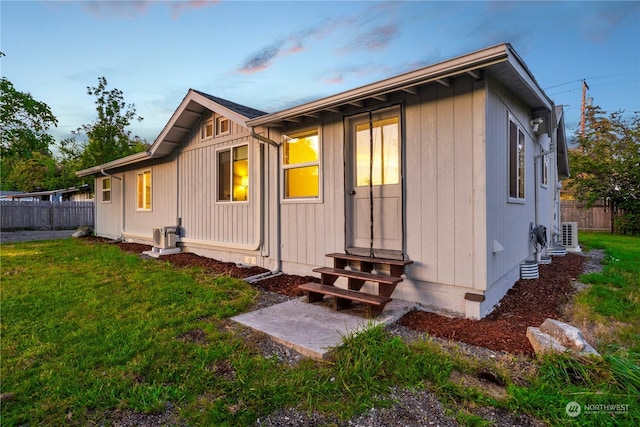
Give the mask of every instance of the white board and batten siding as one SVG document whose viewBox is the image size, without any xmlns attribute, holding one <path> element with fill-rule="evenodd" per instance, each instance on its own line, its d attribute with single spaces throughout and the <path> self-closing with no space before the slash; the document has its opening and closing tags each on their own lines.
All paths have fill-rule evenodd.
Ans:
<svg viewBox="0 0 640 427">
<path fill-rule="evenodd" d="M 414 262 L 409 269 L 410 278 L 427 282 L 483 289 L 485 274 L 483 267 L 484 247 L 483 234 L 485 202 L 484 198 L 485 166 L 482 161 L 484 154 L 484 93 L 482 83 L 474 83 L 471 78 L 454 79 L 450 87 L 439 85 L 428 86 L 421 91 L 419 101 L 409 103 L 406 110 L 406 226 L 407 254 Z M 479 239 L 483 243 L 481 248 L 475 248 Z"/>
<path fill-rule="evenodd" d="M 404 94 L 395 95 L 388 103 L 404 105 L 404 120 L 405 162 L 404 167 L 406 215 L 405 227 L 406 255 L 415 262 L 408 267 L 405 280 L 396 289 L 394 297 L 444 306 L 465 313 L 464 293 L 484 290 L 486 286 L 486 201 L 485 197 L 486 175 L 484 127 L 485 86 L 483 82 L 475 82 L 470 76 L 452 80 L 451 86 L 431 85 L 419 91 L 418 95 Z M 282 225 L 282 260 L 286 272 L 309 275 L 310 266 L 331 265 L 325 254 L 344 251 L 345 244 L 344 129 L 342 115 L 324 114 L 321 125 L 323 190 L 321 201 L 283 201 L 281 205 Z"/>
<path fill-rule="evenodd" d="M 153 228 L 176 225 L 176 210 L 177 202 L 176 181 L 176 162 L 164 162 L 142 167 L 122 173 L 124 189 L 124 223 L 123 228 L 125 238 L 139 241 L 143 240 L 151 245 L 153 239 Z M 151 171 L 151 210 L 137 210 L 137 175 L 147 170 Z"/>
<path fill-rule="evenodd" d="M 270 267 L 260 258 L 261 240 L 261 196 L 259 191 L 261 184 L 262 164 L 260 143 L 250 136 L 248 129 L 231 121 L 231 134 L 202 140 L 198 127 L 193 131 L 177 154 L 177 182 L 179 199 L 176 217 L 181 219 L 182 241 L 186 249 L 198 254 L 240 262 L 253 261 L 259 265 Z M 249 145 L 249 167 L 248 202 L 234 202 L 218 201 L 217 157 L 219 150 L 228 149 L 242 145 Z M 247 254 L 252 256 L 248 259 L 244 259 Z"/>
<path fill-rule="evenodd" d="M 281 255 L 284 270 L 291 274 L 310 275 L 312 268 L 325 265 L 327 253 L 344 251 L 345 241 L 344 175 L 343 166 L 344 161 L 342 116 L 326 112 L 321 122 L 308 124 L 300 128 L 286 129 L 285 134 L 307 129 L 318 128 L 320 132 L 321 146 L 320 152 L 321 160 L 320 168 L 321 172 L 320 197 L 316 199 L 298 200 L 280 200 L 281 228 Z M 271 136 L 277 141 L 282 140 L 282 132 Z M 281 174 L 281 165 L 277 165 L 276 170 Z"/>
<path fill-rule="evenodd" d="M 488 79 L 489 87 L 487 99 L 487 151 L 486 158 L 488 174 L 487 179 L 487 260 L 488 300 L 498 300 L 519 278 L 519 263 L 532 255 L 528 237 L 530 223 L 535 220 L 534 177 L 534 153 L 536 149 L 533 135 L 529 126 L 530 118 L 530 108 L 520 101 L 495 80 Z M 525 199 L 523 203 L 509 203 L 509 151 L 508 142 L 509 114 L 513 117 L 525 134 Z M 492 247 L 494 239 L 504 247 L 504 251 L 493 253 Z"/>
<path fill-rule="evenodd" d="M 122 235 L 122 180 L 123 174 L 117 174 L 111 177 L 100 177 L 95 180 L 95 231 L 96 235 L 112 239 L 119 239 Z M 101 189 L 103 188 L 103 181 L 111 179 L 111 188 L 110 201 L 103 201 L 103 197 Z"/>
<path fill-rule="evenodd" d="M 396 291 L 398 297 L 447 308 L 462 313 L 466 312 L 464 294 L 468 292 L 482 293 L 486 285 L 486 271 L 484 262 L 486 251 L 484 226 L 486 221 L 484 138 L 484 113 L 485 93 L 484 82 L 476 82 L 470 76 L 453 79 L 450 86 L 430 85 L 422 88 L 417 97 L 408 97 L 406 112 L 406 171 L 405 175 L 406 231 L 406 253 L 414 263 L 407 268 L 407 279 L 399 285 Z"/>
</svg>

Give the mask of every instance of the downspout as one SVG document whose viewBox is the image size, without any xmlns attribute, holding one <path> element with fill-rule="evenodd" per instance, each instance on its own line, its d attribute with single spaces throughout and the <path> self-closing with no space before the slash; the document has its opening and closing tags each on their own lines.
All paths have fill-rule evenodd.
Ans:
<svg viewBox="0 0 640 427">
<path fill-rule="evenodd" d="M 120 198 L 120 205 L 121 211 L 120 213 L 121 217 L 120 236 L 120 240 L 124 240 L 124 222 L 125 218 L 124 211 L 124 184 L 123 179 L 114 175 L 105 172 L 104 168 L 100 168 L 100 173 L 104 176 L 117 180 L 121 182 Z M 97 223 L 96 218 L 94 218 L 94 222 Z"/>
<path fill-rule="evenodd" d="M 539 223 L 539 181 L 539 161 L 544 156 L 552 153 L 555 148 L 553 137 L 548 133 L 550 137 L 549 150 L 545 151 L 543 146 L 540 141 L 537 133 L 538 127 L 541 123 L 535 123 L 532 121 L 534 140 L 539 148 L 540 149 L 540 153 L 534 155 L 534 227 L 537 227 Z M 535 253 L 536 261 L 539 261 L 540 253 Z M 551 125 L 551 119 L 549 116 L 547 119 L 549 128 Z"/>
<path fill-rule="evenodd" d="M 280 193 L 280 174 L 278 169 L 280 160 L 280 144 L 269 138 L 256 133 L 253 127 L 249 127 L 251 136 L 261 142 L 261 143 L 270 145 L 276 148 L 276 230 L 276 234 L 275 238 L 276 242 L 276 267 L 271 271 L 255 275 L 244 279 L 246 282 L 251 283 L 264 279 L 282 274 L 281 245 Z M 263 234 L 264 230 L 270 228 L 262 226 Z M 261 241 L 265 241 L 264 240 L 261 235 Z M 265 169 L 268 170 L 268 163 Z M 266 197 L 262 197 L 263 201 Z"/>
</svg>

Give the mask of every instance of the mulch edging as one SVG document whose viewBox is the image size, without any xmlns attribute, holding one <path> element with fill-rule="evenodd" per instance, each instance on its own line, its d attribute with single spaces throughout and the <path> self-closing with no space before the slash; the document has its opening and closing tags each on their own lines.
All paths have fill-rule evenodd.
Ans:
<svg viewBox="0 0 640 427">
<path fill-rule="evenodd" d="M 436 337 L 458 341 L 472 345 L 485 347 L 495 351 L 534 356 L 534 352 L 526 336 L 527 326 L 538 326 L 547 318 L 560 319 L 563 314 L 563 306 L 568 303 L 577 290 L 572 283 L 582 272 L 584 257 L 576 254 L 568 254 L 563 257 L 554 257 L 551 264 L 539 266 L 539 279 L 520 280 L 511 288 L 494 311 L 481 320 L 447 317 L 435 313 L 420 311 L 411 311 L 398 322 L 407 327 Z"/>
</svg>

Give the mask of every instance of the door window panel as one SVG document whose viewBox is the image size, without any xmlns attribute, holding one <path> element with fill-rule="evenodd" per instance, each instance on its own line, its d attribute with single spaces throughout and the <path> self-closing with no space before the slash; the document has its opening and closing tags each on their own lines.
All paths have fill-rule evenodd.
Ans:
<svg viewBox="0 0 640 427">
<path fill-rule="evenodd" d="M 383 185 L 399 184 L 400 176 L 399 151 L 399 118 L 396 116 L 360 124 L 356 126 L 356 186 Z M 373 161 L 371 166 L 372 156 Z"/>
</svg>

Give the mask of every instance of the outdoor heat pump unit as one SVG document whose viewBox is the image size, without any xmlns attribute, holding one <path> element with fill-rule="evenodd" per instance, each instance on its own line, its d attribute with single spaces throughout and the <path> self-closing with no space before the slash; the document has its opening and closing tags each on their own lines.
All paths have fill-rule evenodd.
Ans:
<svg viewBox="0 0 640 427">
<path fill-rule="evenodd" d="M 562 245 L 568 248 L 578 248 L 578 222 L 562 222 Z"/>
<path fill-rule="evenodd" d="M 153 244 L 154 248 L 163 249 L 173 248 L 176 247 L 177 239 L 177 227 L 171 226 L 166 226 L 168 227 L 156 228 L 153 229 Z"/>
</svg>

